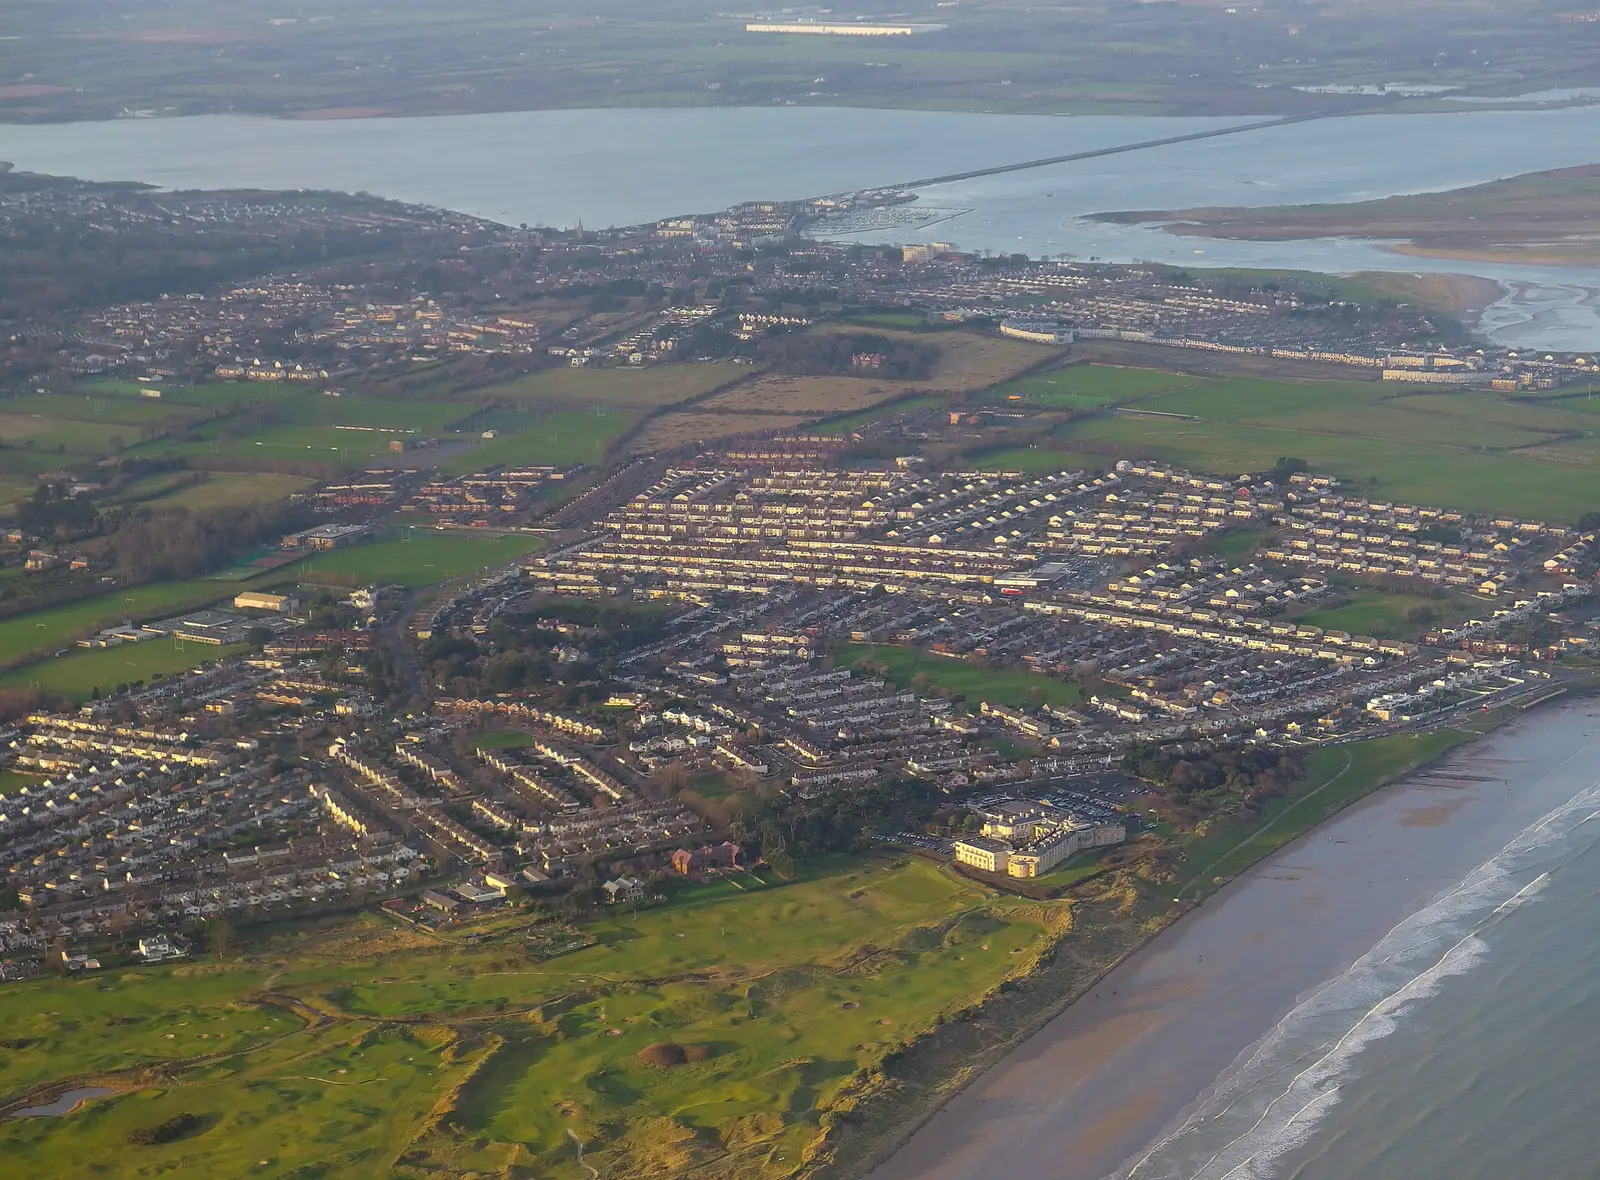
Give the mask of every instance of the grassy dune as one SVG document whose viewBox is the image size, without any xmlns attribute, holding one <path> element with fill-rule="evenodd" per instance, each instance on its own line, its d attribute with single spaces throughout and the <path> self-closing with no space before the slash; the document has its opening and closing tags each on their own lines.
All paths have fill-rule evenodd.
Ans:
<svg viewBox="0 0 1600 1180">
<path fill-rule="evenodd" d="M 0 1090 L 12 1096 L 54 1080 L 104 1078 L 127 1091 L 60 1119 L 0 1121 L 0 1153 L 37 1174 L 138 1175 L 159 1167 L 210 1168 L 219 1174 L 316 1175 L 330 1179 L 384 1174 L 402 1156 L 412 1167 L 500 1172 L 513 1162 L 548 1180 L 582 1177 L 569 1131 L 603 1175 L 784 1176 L 794 1172 L 830 1110 L 907 1040 L 984 997 L 1010 975 L 1027 970 L 1068 921 L 1066 903 L 1015 904 L 927 862 L 875 860 L 815 867 L 790 885 L 745 873 L 736 883 L 682 889 L 665 905 L 605 917 L 585 928 L 594 945 L 548 961 L 529 954 L 532 920 L 512 914 L 486 923 L 472 939 L 427 936 L 371 916 L 296 924 L 265 936 L 226 962 L 115 970 L 87 979 L 38 981 L 8 989 L 0 1034 L 12 1047 L 0 1062 Z M 198 1129 L 166 1147 L 129 1149 L 126 1134 L 180 1112 L 200 1116 Z M 662 1067 L 640 1060 L 640 1050 L 662 1042 L 703 1047 L 688 1065 Z M 287 997 L 323 1014 L 321 1027 L 307 1028 Z"/>
</svg>

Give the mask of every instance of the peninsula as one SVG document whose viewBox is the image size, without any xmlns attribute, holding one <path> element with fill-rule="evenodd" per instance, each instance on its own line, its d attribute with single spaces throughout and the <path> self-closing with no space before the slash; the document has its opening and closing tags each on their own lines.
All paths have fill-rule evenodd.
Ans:
<svg viewBox="0 0 1600 1180">
<path fill-rule="evenodd" d="M 1097 214 L 1094 219 L 1115 224 L 1159 224 L 1172 233 L 1195 237 L 1264 241 L 1343 237 L 1384 240 L 1397 252 L 1424 257 L 1564 266 L 1600 264 L 1600 164 L 1534 173 L 1442 193 L 1405 195 L 1358 203 L 1112 212 Z"/>
</svg>

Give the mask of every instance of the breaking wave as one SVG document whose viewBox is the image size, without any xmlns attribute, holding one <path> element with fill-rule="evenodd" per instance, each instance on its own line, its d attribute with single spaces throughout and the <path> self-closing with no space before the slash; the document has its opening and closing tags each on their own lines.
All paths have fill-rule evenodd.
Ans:
<svg viewBox="0 0 1600 1180">
<path fill-rule="evenodd" d="M 1406 1015 L 1437 992 L 1443 980 L 1469 972 L 1491 952 L 1487 937 L 1509 913 L 1539 897 L 1551 875 L 1600 835 L 1600 807 L 1599 780 L 1533 824 L 1457 885 L 1396 926 L 1346 971 L 1311 992 L 1259 1043 L 1244 1052 L 1183 1122 L 1116 1172 L 1116 1180 L 1267 1180 L 1285 1155 L 1307 1143 L 1319 1123 L 1340 1100 L 1341 1085 L 1355 1075 L 1355 1060 L 1365 1047 L 1395 1031 Z"/>
</svg>

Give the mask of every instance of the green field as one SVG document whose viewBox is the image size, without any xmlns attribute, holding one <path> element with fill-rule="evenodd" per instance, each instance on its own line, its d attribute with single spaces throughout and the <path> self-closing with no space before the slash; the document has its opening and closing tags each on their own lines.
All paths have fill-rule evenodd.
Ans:
<svg viewBox="0 0 1600 1180">
<path fill-rule="evenodd" d="M 202 468 L 208 460 L 269 464 L 275 461 L 315 462 L 351 466 L 389 452 L 391 442 L 445 435 L 447 425 L 472 413 L 473 405 L 421 399 L 347 395 L 333 399 L 305 387 L 240 383 L 173 389 L 170 395 L 178 405 L 192 399 L 218 414 L 171 435 L 140 444 L 130 451 L 136 456 L 183 458 Z"/>
<path fill-rule="evenodd" d="M 0 676 L 0 687 L 31 688 L 65 697 L 76 703 L 87 701 L 97 688 L 104 697 L 120 686 L 186 672 L 210 662 L 249 650 L 249 645 L 217 646 L 190 642 L 177 643 L 170 638 L 155 638 L 138 643 L 103 649 L 76 649 L 59 657 L 22 665 Z"/>
<path fill-rule="evenodd" d="M 153 496 L 144 502 L 155 507 L 181 507 L 193 510 L 240 507 L 267 504 L 286 497 L 309 486 L 310 480 L 295 476 L 266 473 L 229 474 L 223 473 L 209 473 L 200 483 L 191 483 Z"/>
<path fill-rule="evenodd" d="M 888 312 L 868 313 L 846 316 L 840 322 L 852 326 L 914 331 L 929 328 L 929 321 L 925 316 L 910 312 L 900 313 Z"/>
<path fill-rule="evenodd" d="M 1570 520 L 1596 508 L 1600 497 L 1591 468 L 1600 458 L 1600 440 L 1588 436 L 1594 420 L 1581 406 L 1513 401 L 1482 393 L 1417 391 L 1395 383 L 1325 381 L 1295 382 L 1233 377 L 1198 384 L 1137 400 L 1131 408 L 1175 417 L 1109 412 L 1067 423 L 1058 434 L 1064 446 L 1101 455 L 1106 464 L 1122 458 L 1157 458 L 1202 471 L 1230 474 L 1263 470 L 1285 455 L 1306 459 L 1316 470 L 1359 483 L 1377 497 L 1477 511 L 1504 512 L 1535 519 Z"/>
<path fill-rule="evenodd" d="M 1272 533 L 1264 528 L 1243 528 L 1233 527 L 1207 537 L 1204 546 L 1204 552 L 1223 559 L 1242 560 L 1249 558 L 1260 548 L 1273 539 Z"/>
<path fill-rule="evenodd" d="M 477 442 L 441 463 L 440 470 L 446 474 L 465 474 L 496 465 L 551 465 L 562 467 L 580 463 L 594 466 L 600 463 L 610 447 L 636 419 L 636 413 L 608 408 L 598 408 L 591 410 L 558 410 L 533 416 L 526 427 L 494 439 Z"/>
<path fill-rule="evenodd" d="M 1038 705 L 1046 703 L 1066 705 L 1081 700 L 1084 694 L 1080 687 L 1042 674 L 1019 669 L 992 669 L 957 658 L 943 656 L 907 646 L 853 644 L 842 644 L 836 655 L 836 663 L 858 665 L 868 661 L 888 664 L 890 679 L 902 689 L 911 686 L 915 678 L 926 677 L 926 687 L 964 695 L 973 710 L 983 700 L 1010 706 Z"/>
<path fill-rule="evenodd" d="M 137 440 L 139 428 L 193 420 L 203 415 L 203 411 L 194 407 L 92 388 L 81 392 L 76 390 L 33 394 L 0 402 L 0 414 L 36 414 L 51 418 L 123 425 L 134 428 L 125 432 L 130 442 Z"/>
<path fill-rule="evenodd" d="M 216 586 L 200 582 L 162 582 L 108 592 L 48 610 L 36 611 L 0 621 L 0 664 L 9 664 L 34 654 L 53 651 L 95 631 L 131 620 L 141 622 L 163 617 L 209 603 L 221 596 Z"/>
<path fill-rule="evenodd" d="M 1284 846 L 1346 806 L 1476 736 L 1463 730 L 1448 729 L 1422 734 L 1393 735 L 1346 745 L 1315 748 L 1308 756 L 1307 777 L 1286 796 L 1269 801 L 1262 814 L 1233 816 L 1209 825 L 1203 836 L 1178 837 L 1177 896 L 1187 899 L 1203 896 L 1268 854 Z"/>
<path fill-rule="evenodd" d="M 365 583 L 385 583 L 414 587 L 444 582 L 508 563 L 537 549 L 541 543 L 538 539 L 514 534 L 495 534 L 485 529 L 485 535 L 440 532 L 418 529 L 412 534 L 314 556 L 294 567 L 295 574 L 330 574 L 355 576 Z"/>
<path fill-rule="evenodd" d="M 31 786 L 42 781 L 42 776 L 11 770 L 2 770 L 0 774 L 0 797 L 18 793 L 24 786 Z"/>
<path fill-rule="evenodd" d="M 1332 607 L 1314 609 L 1296 618 L 1296 623 L 1379 638 L 1390 638 L 1411 636 L 1424 629 L 1409 621 L 1406 613 L 1415 608 L 1431 609 L 1445 622 L 1463 613 L 1450 602 L 1419 596 L 1375 590 L 1360 590 L 1349 596 L 1349 601 Z"/>
<path fill-rule="evenodd" d="M 27 1174 L 129 1176 L 180 1167 L 228 1175 L 319 1176 L 327 1180 L 386 1175 L 402 1152 L 412 1166 L 519 1175 L 564 1180 L 583 1178 L 569 1131 L 602 1175 L 782 1177 L 797 1171 L 825 1113 L 890 1052 L 1032 966 L 1065 926 L 1066 904 L 1012 902 L 923 860 L 871 860 L 815 869 L 787 886 L 752 874 L 711 886 L 680 888 L 670 903 L 593 921 L 584 931 L 595 944 L 547 961 L 528 953 L 544 932 L 516 914 L 490 921 L 477 940 L 426 936 L 370 915 L 290 926 L 246 946 L 229 962 L 112 970 L 95 977 L 9 986 L 0 1015 L 0 1091 L 11 1095 L 52 1079 L 107 1078 L 128 1091 L 61 1118 L 0 1122 L 0 1154 Z M 196 1130 L 167 1147 L 132 1147 L 127 1134 L 181 1112 L 199 1116 Z M 674 1067 L 646 1064 L 640 1050 L 662 1042 L 693 1047 L 705 1059 Z M 313 1005 L 326 1022 L 312 1030 L 287 1007 L 289 997 Z M 266 987 L 286 1000 L 261 1003 Z M 165 1061 L 159 1078 L 142 1071 Z"/>
<path fill-rule="evenodd" d="M 1095 364 L 1076 364 L 1008 381 L 994 388 L 990 396 L 1003 400 L 1014 394 L 1036 405 L 1054 408 L 1086 408 L 1124 402 L 1209 384 L 1207 379 L 1160 370 Z"/>
<path fill-rule="evenodd" d="M 512 381 L 477 391 L 475 396 L 487 401 L 567 409 L 619 408 L 636 409 L 664 406 L 704 394 L 724 384 L 752 374 L 752 368 L 721 362 L 712 364 L 676 363 L 634 368 L 558 368 L 542 370 Z"/>
<path fill-rule="evenodd" d="M 1082 470 L 1092 475 L 1110 470 L 1116 460 L 1102 455 L 1064 449 L 1050 449 L 1041 447 L 987 452 L 977 457 L 972 464 L 975 469 L 985 471 L 1019 471 L 1025 474 L 1049 473 L 1070 470 Z"/>
<path fill-rule="evenodd" d="M 890 418 L 919 409 L 947 405 L 944 399 L 933 397 L 913 397 L 825 421 L 806 428 L 809 433 L 828 435 L 844 434 L 859 429 L 872 423 Z"/>
</svg>

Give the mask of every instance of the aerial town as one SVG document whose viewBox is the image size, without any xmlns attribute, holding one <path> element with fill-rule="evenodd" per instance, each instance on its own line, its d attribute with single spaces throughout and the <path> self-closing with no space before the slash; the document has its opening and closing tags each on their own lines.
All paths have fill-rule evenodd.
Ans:
<svg viewBox="0 0 1600 1180">
<path fill-rule="evenodd" d="M 1326 814 L 1544 704 L 1593 692 L 1600 632 L 1600 501 L 1592 493 L 1594 356 L 1497 349 L 1423 298 L 1318 276 L 1252 276 L 847 243 L 863 224 L 915 217 L 898 191 L 756 205 L 605 232 L 500 226 L 451 213 L 338 194 L 185 194 L 0 173 L 0 234 L 49 242 L 68 266 L 0 275 L 0 749 L 0 980 L 43 1012 L 130 985 L 162 998 L 94 1017 L 95 1037 L 157 1036 L 177 1107 L 116 1144 L 205 1143 L 193 1080 L 223 1060 L 199 1022 L 256 1019 L 241 1064 L 301 1035 L 343 1039 L 292 1075 L 319 1085 L 392 1050 L 389 1078 L 436 1053 L 397 1175 L 480 1176 L 503 1149 L 507 1176 L 578 1176 L 587 1146 L 640 1175 L 790 1176 L 785 1135 L 832 1150 L 843 1125 L 761 1111 L 724 1118 L 713 1145 L 658 1114 L 675 1086 L 762 1088 L 799 1053 L 768 1005 L 793 1005 L 795 1027 L 848 1029 L 814 1109 L 846 1112 L 915 1047 L 1034 1019 L 991 1005 L 1029 1002 L 1057 947 L 1085 945 L 1073 989 Z M 132 1092 L 156 1076 L 107 1053 L 19 1076 L 0 1098 L 25 1114 L 67 1094 Z M 577 1053 L 526 1106 L 554 1122 L 480 1135 L 470 1110 L 494 1087 L 530 1085 L 529 1049 Z M 30 1026 L 2 1040 L 26 1063 L 64 1044 Z M 704 1171 L 713 1157 L 736 1169 L 753 1143 L 773 1158 L 770 1172 Z M 638 1125 L 682 1145 L 660 1171 Z M 253 1138 L 267 1176 L 288 1149 Z"/>
</svg>

